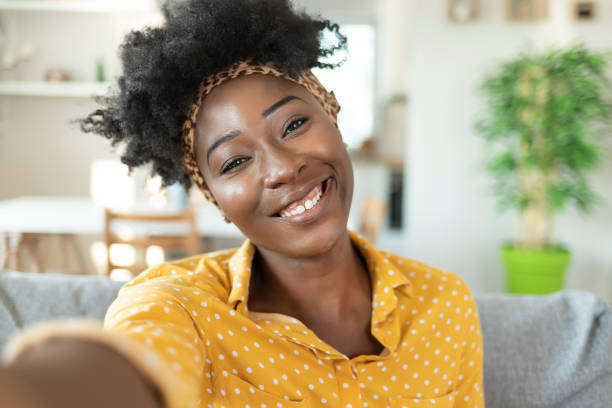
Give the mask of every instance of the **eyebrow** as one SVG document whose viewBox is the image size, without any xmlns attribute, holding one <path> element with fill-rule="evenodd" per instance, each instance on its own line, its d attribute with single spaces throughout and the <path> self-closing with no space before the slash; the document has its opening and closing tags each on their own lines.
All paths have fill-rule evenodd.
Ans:
<svg viewBox="0 0 612 408">
<path fill-rule="evenodd" d="M 267 117 L 283 105 L 291 101 L 292 100 L 299 100 L 303 102 L 305 102 L 304 100 L 296 96 L 291 95 L 283 98 L 277 102 L 272 105 L 262 112 L 262 115 L 264 118 Z"/>
<path fill-rule="evenodd" d="M 293 100 L 299 100 L 305 103 L 303 99 L 293 95 L 289 95 L 276 102 L 261 113 L 264 118 L 269 116 L 275 111 L 285 104 Z M 229 141 L 241 133 L 237 130 L 231 130 L 222 137 L 214 142 L 209 148 L 207 152 L 207 162 L 209 162 L 209 159 L 212 152 L 223 143 Z"/>
<path fill-rule="evenodd" d="M 209 158 L 214 149 L 216 149 L 219 145 L 232 139 L 241 133 L 237 130 L 231 130 L 222 137 L 214 142 L 209 148 L 207 152 L 207 162 L 209 162 Z"/>
</svg>

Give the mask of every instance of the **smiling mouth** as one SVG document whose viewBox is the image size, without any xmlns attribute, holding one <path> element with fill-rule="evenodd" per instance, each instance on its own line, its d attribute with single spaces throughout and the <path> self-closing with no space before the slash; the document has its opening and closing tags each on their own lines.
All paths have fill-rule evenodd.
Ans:
<svg viewBox="0 0 612 408">
<path fill-rule="evenodd" d="M 307 195 L 300 199 L 293 202 L 277 213 L 277 217 L 286 218 L 307 213 L 317 207 L 322 195 L 325 193 L 327 183 L 329 179 L 326 179 L 310 191 Z"/>
</svg>

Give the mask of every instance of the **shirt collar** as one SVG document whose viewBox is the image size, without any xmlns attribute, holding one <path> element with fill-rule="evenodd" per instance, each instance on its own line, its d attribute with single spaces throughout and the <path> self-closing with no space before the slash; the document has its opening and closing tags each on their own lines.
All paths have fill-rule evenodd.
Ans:
<svg viewBox="0 0 612 408">
<path fill-rule="evenodd" d="M 248 238 L 229 260 L 230 291 L 228 303 L 231 307 L 244 314 L 248 313 L 247 312 L 248 296 L 252 262 L 255 251 L 255 247 Z"/>
<path fill-rule="evenodd" d="M 388 315 L 396 308 L 398 300 L 396 290 L 400 291 L 408 297 L 412 297 L 412 285 L 410 281 L 400 269 L 389 260 L 389 253 L 375 249 L 372 244 L 363 237 L 355 232 L 349 231 L 353 244 L 357 247 L 363 257 L 366 261 L 371 280 L 372 288 L 372 307 L 373 311 L 372 324 L 376 324 L 385 320 Z"/>
<path fill-rule="evenodd" d="M 367 264 L 373 291 L 373 310 L 372 323 L 376 324 L 384 320 L 396 307 L 397 301 L 396 289 L 401 291 L 407 296 L 412 296 L 412 286 L 409 280 L 387 257 L 385 253 L 374 248 L 370 242 L 360 235 L 349 230 L 350 239 L 360 252 Z M 228 300 L 229 306 L 244 314 L 247 313 L 249 286 L 253 256 L 255 252 L 255 247 L 248 238 L 229 260 L 229 272 L 231 289 Z"/>
</svg>

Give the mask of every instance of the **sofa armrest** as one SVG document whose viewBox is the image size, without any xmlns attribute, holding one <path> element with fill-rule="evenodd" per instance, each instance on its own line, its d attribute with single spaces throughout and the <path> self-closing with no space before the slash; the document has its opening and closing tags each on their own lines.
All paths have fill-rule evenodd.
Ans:
<svg viewBox="0 0 612 408">
<path fill-rule="evenodd" d="M 484 384 L 487 407 L 609 407 L 612 399 L 612 309 L 592 293 L 568 290 L 545 296 L 529 295 L 476 295 L 482 326 L 484 349 Z"/>
<path fill-rule="evenodd" d="M 113 281 L 104 277 L 81 275 L 43 274 L 26 273 L 10 271 L 0 271 L 0 350 L 15 332 L 34 323 L 51 319 L 63 318 L 84 317 L 102 320 L 110 303 L 116 298 L 118 290 L 125 283 Z"/>
</svg>

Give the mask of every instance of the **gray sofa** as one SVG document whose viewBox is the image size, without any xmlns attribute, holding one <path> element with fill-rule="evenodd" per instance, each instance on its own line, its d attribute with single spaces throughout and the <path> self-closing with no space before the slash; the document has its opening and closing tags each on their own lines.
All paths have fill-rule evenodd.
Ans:
<svg viewBox="0 0 612 408">
<path fill-rule="evenodd" d="M 476 295 L 483 330 L 484 350 L 484 384 L 487 406 L 491 408 L 569 407 L 584 408 L 612 408 L 612 309 L 590 292 L 564 291 L 552 295 L 544 296 Z M 4 271 L 0 271 L 0 349 L 10 336 L 20 328 L 39 321 L 60 317 L 84 316 L 102 319 L 108 306 L 115 297 L 121 284 L 101 277 L 66 275 L 43 275 Z"/>
</svg>

